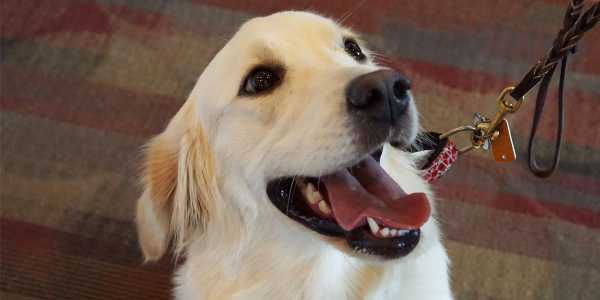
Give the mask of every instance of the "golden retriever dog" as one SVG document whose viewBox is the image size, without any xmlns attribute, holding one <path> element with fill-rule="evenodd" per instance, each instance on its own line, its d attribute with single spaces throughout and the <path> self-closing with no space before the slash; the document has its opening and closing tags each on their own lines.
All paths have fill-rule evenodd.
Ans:
<svg viewBox="0 0 600 300">
<path fill-rule="evenodd" d="M 398 72 L 377 65 L 361 40 L 356 34 L 331 20 L 312 13 L 290 11 L 253 19 L 245 23 L 203 71 L 189 97 L 165 130 L 148 143 L 143 178 L 144 190 L 137 207 L 137 223 L 140 245 L 147 261 L 158 260 L 169 248 L 183 261 L 174 278 L 175 299 L 451 299 L 448 274 L 448 261 L 435 220 L 431 191 L 415 167 L 416 156 L 402 150 L 413 143 L 419 129 L 418 117 L 408 80 Z"/>
</svg>

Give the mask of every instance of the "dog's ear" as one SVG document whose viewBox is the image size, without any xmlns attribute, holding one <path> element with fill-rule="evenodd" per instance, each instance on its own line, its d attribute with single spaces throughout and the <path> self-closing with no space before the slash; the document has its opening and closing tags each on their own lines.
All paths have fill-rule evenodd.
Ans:
<svg viewBox="0 0 600 300">
<path fill-rule="evenodd" d="M 176 254 L 184 249 L 191 234 L 202 229 L 208 216 L 206 202 L 215 200 L 216 188 L 212 155 L 204 132 L 193 119 L 188 117 L 184 107 L 172 121 L 168 128 L 161 134 L 149 142 L 146 152 L 143 181 L 144 191 L 138 201 L 136 217 L 139 242 L 146 260 L 151 261 L 161 258 L 172 240 L 174 244 Z"/>
</svg>

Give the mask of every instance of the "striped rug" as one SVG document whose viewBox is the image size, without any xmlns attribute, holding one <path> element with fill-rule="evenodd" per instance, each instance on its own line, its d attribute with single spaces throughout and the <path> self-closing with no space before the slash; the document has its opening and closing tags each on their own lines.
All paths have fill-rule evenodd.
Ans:
<svg viewBox="0 0 600 300">
<path fill-rule="evenodd" d="M 513 83 L 545 52 L 561 22 L 566 0 L 493 1 L 489 0 L 418 1 L 218 0 L 3 0 L 0 7 L 1 37 L 1 68 L 0 279 L 0 299 L 168 299 L 171 287 L 170 277 L 175 265 L 169 257 L 156 264 L 143 265 L 132 222 L 134 203 L 141 190 L 137 183 L 140 146 L 151 136 L 159 132 L 178 109 L 206 64 L 242 22 L 252 17 L 286 9 L 309 9 L 338 19 L 353 11 L 345 23 L 363 34 L 373 48 L 387 57 L 386 61 L 411 77 L 425 128 L 440 131 L 468 122 L 476 110 L 490 115 L 495 108 L 494 97 L 506 84 Z M 527 300 L 532 299 L 600 299 L 600 38 L 600 28 L 585 37 L 578 52 L 570 62 L 567 95 L 567 129 L 561 167 L 551 179 L 539 180 L 528 173 L 524 156 L 533 104 L 528 102 L 512 123 L 520 160 L 510 164 L 495 164 L 488 153 L 474 152 L 466 156 L 435 187 L 441 198 L 439 206 L 445 239 L 452 261 L 452 283 L 457 299 Z M 547 154 L 551 148 L 554 119 L 544 122 L 539 147 Z M 551 104 L 548 113 L 557 111 Z"/>
</svg>

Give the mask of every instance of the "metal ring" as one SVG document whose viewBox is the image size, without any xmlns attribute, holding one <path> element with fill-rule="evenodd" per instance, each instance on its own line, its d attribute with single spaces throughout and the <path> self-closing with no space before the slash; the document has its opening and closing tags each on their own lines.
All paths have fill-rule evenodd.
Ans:
<svg viewBox="0 0 600 300">
<path fill-rule="evenodd" d="M 465 126 L 461 126 L 453 129 L 447 132 L 440 135 L 440 139 L 444 139 L 454 135 L 461 132 L 469 131 L 473 131 L 473 132 L 477 130 L 477 128 L 471 125 L 467 125 Z"/>
<path fill-rule="evenodd" d="M 498 102 L 502 109 L 510 113 L 514 113 L 519 110 L 521 106 L 524 101 L 524 96 L 519 99 L 514 99 L 509 93 L 516 89 L 515 88 L 514 86 L 511 86 L 507 87 L 503 90 L 502 91 L 498 97 Z M 515 101 L 512 102 L 507 98 L 511 98 Z M 511 97 L 507 97 L 507 95 L 509 96 Z"/>
</svg>

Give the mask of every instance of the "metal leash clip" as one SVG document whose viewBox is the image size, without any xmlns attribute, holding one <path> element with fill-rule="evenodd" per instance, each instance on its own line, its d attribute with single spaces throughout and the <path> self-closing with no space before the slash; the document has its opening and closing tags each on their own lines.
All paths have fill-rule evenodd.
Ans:
<svg viewBox="0 0 600 300">
<path fill-rule="evenodd" d="M 508 162 L 516 160 L 516 154 L 508 122 L 505 118 L 506 115 L 514 113 L 518 111 L 524 101 L 524 97 L 518 99 L 512 99 L 510 94 L 514 89 L 514 87 L 506 87 L 500 94 L 497 99 L 498 105 L 498 109 L 493 119 L 489 119 L 478 113 L 475 114 L 473 125 L 462 126 L 453 129 L 441 135 L 440 138 L 447 138 L 462 132 L 470 132 L 470 138 L 471 144 L 460 149 L 459 154 L 465 153 L 474 149 L 482 149 L 487 151 L 491 148 L 495 160 L 499 162 Z"/>
</svg>

